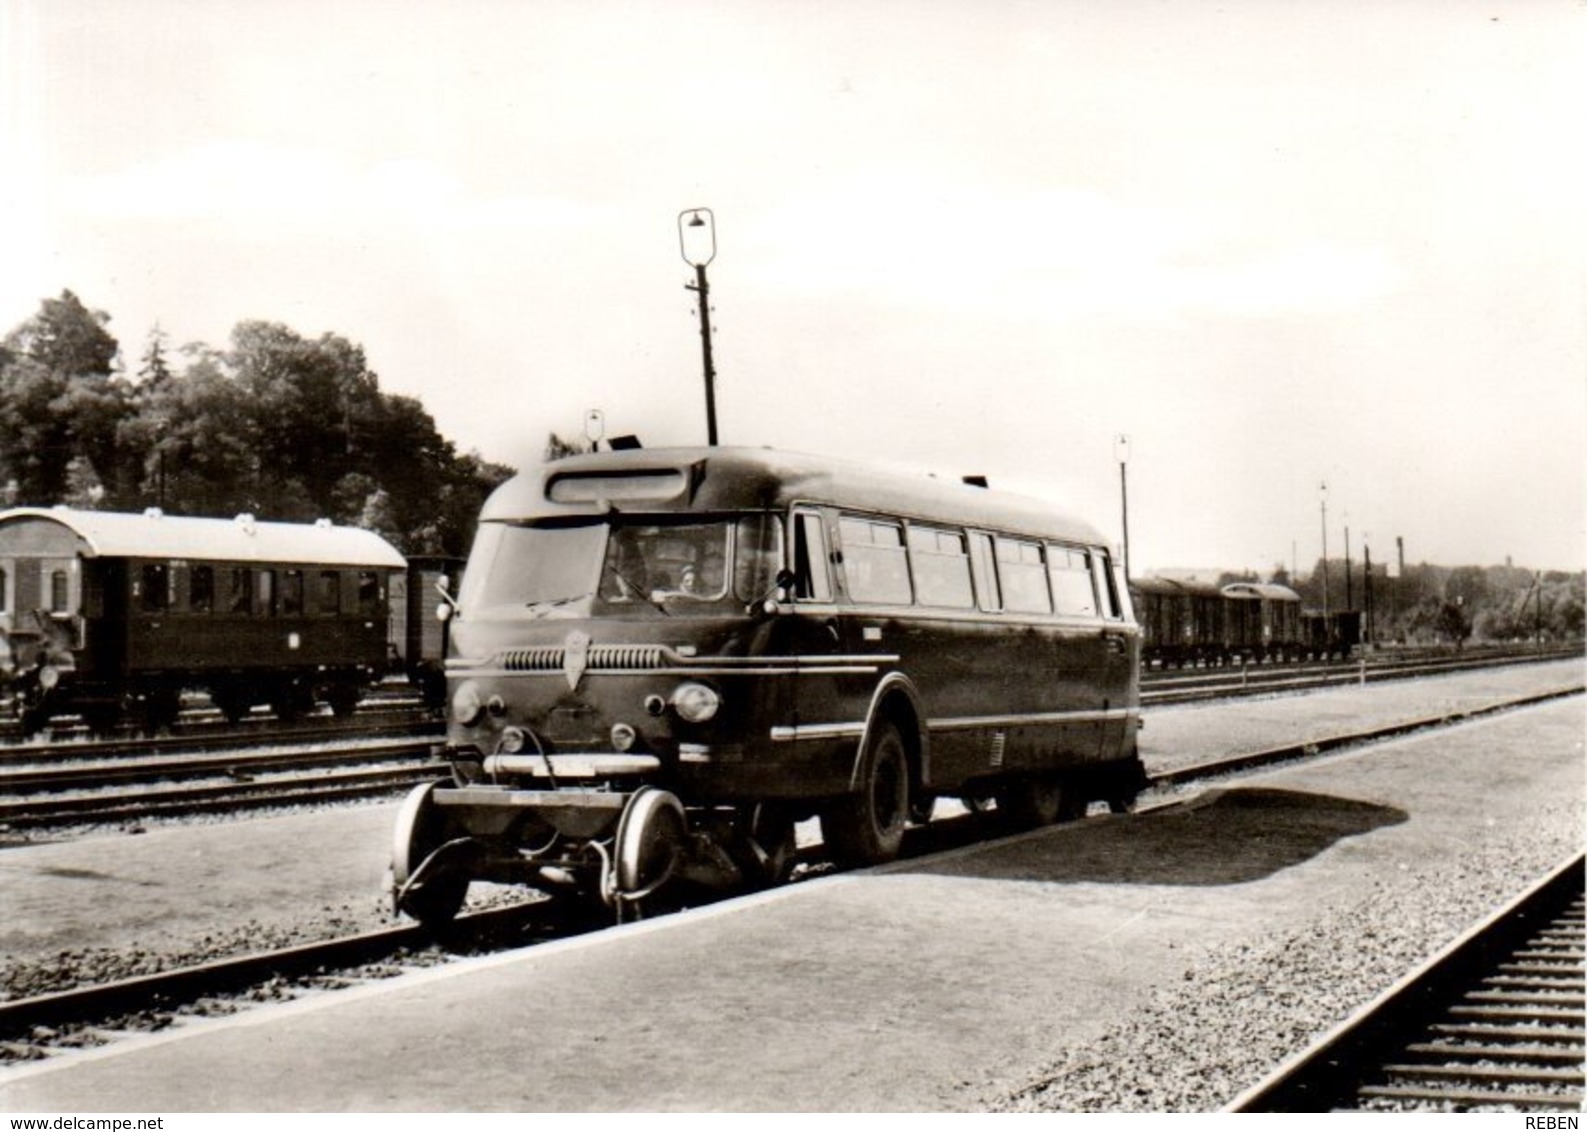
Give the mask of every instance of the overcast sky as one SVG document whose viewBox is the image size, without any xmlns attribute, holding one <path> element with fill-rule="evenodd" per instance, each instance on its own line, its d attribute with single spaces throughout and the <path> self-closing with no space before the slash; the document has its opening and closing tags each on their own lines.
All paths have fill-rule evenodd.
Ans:
<svg viewBox="0 0 1587 1132">
<path fill-rule="evenodd" d="M 714 209 L 718 252 L 710 266 L 721 441 L 880 459 L 1056 497 L 1121 535 L 1117 435 L 1125 433 L 1132 565 L 1312 568 L 1322 541 L 1319 483 L 1328 483 L 1328 550 L 1386 557 L 1400 535 L 1409 561 L 1580 569 L 1587 558 L 1587 6 L 1574 0 L 1154 3 L 1127 0 L 561 3 L 550 0 L 0 0 L 0 334 L 66 287 L 109 315 L 131 372 L 156 323 L 174 341 L 224 345 L 236 322 L 263 319 L 361 344 L 385 391 L 419 397 L 457 447 L 517 467 L 540 458 L 549 432 L 581 436 L 587 409 L 651 445 L 705 442 L 700 340 L 677 231 L 681 209 Z"/>
</svg>

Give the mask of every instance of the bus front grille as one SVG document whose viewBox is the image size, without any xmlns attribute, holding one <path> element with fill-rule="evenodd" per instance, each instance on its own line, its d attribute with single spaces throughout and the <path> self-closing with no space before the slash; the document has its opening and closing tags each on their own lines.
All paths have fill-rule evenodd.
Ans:
<svg viewBox="0 0 1587 1132">
<path fill-rule="evenodd" d="M 666 651 L 663 646 L 640 645 L 591 645 L 588 650 L 586 668 L 606 671 L 649 670 L 662 668 L 667 662 Z M 500 655 L 500 666 L 509 671 L 560 671 L 564 669 L 567 650 L 562 646 L 541 646 L 523 649 L 508 650 Z"/>
</svg>

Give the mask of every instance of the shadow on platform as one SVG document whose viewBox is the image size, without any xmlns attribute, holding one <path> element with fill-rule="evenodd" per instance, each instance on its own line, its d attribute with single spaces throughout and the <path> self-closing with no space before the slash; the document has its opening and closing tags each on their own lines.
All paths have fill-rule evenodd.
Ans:
<svg viewBox="0 0 1587 1132">
<path fill-rule="evenodd" d="M 901 871 L 930 875 L 1052 883 L 1079 882 L 1111 884 L 1217 886 L 1256 881 L 1315 857 L 1341 841 L 1405 822 L 1409 815 L 1397 808 L 1330 795 L 1278 789 L 1240 788 L 1210 791 L 1186 803 L 1137 814 L 1087 819 L 1084 836 L 1070 836 L 1079 829 L 1063 825 Z M 910 852 L 934 852 L 976 841 L 973 828 L 937 831 L 934 823 L 911 842 Z"/>
</svg>

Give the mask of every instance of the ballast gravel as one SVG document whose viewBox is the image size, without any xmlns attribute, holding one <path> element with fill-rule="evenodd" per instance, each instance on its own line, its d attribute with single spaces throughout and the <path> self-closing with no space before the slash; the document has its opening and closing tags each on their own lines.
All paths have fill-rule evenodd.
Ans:
<svg viewBox="0 0 1587 1132">
<path fill-rule="evenodd" d="M 1538 812 L 1536 821 L 1476 853 L 1403 873 L 1400 882 L 1320 906 L 1307 925 L 1261 943 L 1212 948 L 1196 958 L 1179 983 L 1158 988 L 1138 1012 L 1094 1040 L 1068 1049 L 1012 1091 L 996 1086 L 965 1107 L 998 1112 L 1205 1112 L 1220 1109 L 1347 1019 L 1582 846 L 1583 823 L 1575 801 Z"/>
</svg>

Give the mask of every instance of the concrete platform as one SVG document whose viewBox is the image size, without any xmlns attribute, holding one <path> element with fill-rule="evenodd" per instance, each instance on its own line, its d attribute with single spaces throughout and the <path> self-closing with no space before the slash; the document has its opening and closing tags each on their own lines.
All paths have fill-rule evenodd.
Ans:
<svg viewBox="0 0 1587 1132">
<path fill-rule="evenodd" d="M 1064 1043 L 1087 1040 L 1165 981 L 1179 980 L 1207 948 L 1284 931 L 1352 892 L 1409 884 L 1426 863 L 1478 852 L 1544 811 L 1580 814 L 1584 701 L 1575 699 L 1263 775 L 1155 812 L 1086 821 L 879 870 L 824 879 L 687 914 L 243 1014 L 0 1075 L 0 1107 L 10 1111 L 92 1111 L 961 1110 L 1022 1077 Z"/>
</svg>

